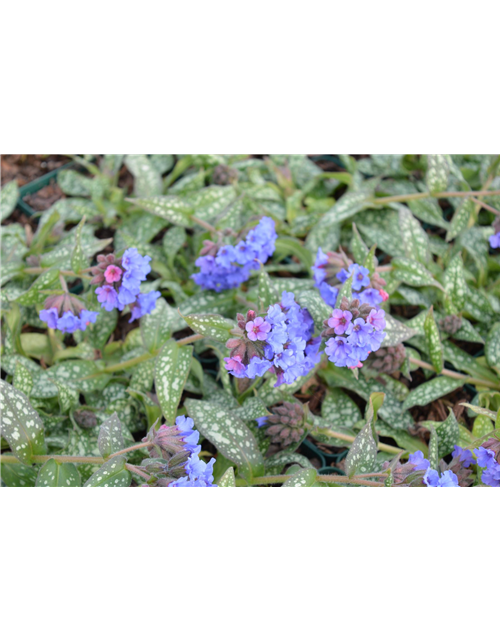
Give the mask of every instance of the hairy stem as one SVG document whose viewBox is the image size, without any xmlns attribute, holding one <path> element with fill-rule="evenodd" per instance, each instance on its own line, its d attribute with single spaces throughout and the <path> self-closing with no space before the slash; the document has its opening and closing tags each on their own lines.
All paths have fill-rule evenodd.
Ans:
<svg viewBox="0 0 500 640">
<path fill-rule="evenodd" d="M 381 205 L 396 202 L 403 202 L 428 198 L 430 197 L 437 198 L 465 197 L 491 196 L 496 195 L 500 195 L 500 190 L 483 190 L 479 191 L 466 191 L 446 192 L 432 193 L 428 192 L 399 195 L 377 198 L 372 199 L 373 204 Z"/>
<path fill-rule="evenodd" d="M 112 458 L 132 451 L 137 450 L 151 446 L 151 443 L 139 443 L 132 446 L 126 448 L 110 455 L 109 458 Z"/>
<path fill-rule="evenodd" d="M 443 368 L 441 374 L 451 378 L 474 384 L 498 390 L 500 389 L 500 385 L 493 383 L 490 381 L 472 377 L 470 376 L 453 371 Z M 424 369 L 437 373 L 436 369 L 427 362 L 411 357 L 410 356 L 409 361 Z"/>
<path fill-rule="evenodd" d="M 179 340 L 177 340 L 177 344 L 180 346 L 186 345 L 203 339 L 205 337 L 203 336 L 198 334 L 194 334 L 192 335 L 187 337 Z"/>
<path fill-rule="evenodd" d="M 351 478 L 341 475 L 323 475 L 317 474 L 316 481 L 318 482 L 344 484 L 350 484 L 364 486 L 378 486 L 383 487 L 385 483 L 367 480 L 366 481 L 365 476 L 354 476 Z M 282 484 L 292 477 L 292 475 L 276 475 L 274 476 L 266 476 L 254 478 L 251 483 L 253 486 L 273 484 Z M 238 480 L 236 485 L 242 484 Z"/>
<path fill-rule="evenodd" d="M 329 429 L 322 429 L 320 430 L 312 431 L 311 434 L 314 437 L 315 434 L 324 435 L 337 438 L 346 442 L 353 443 L 356 437 L 348 434 L 343 433 L 334 431 Z M 379 450 L 389 453 L 399 454 L 404 452 L 404 450 L 396 447 L 379 442 L 377 445 Z"/>
<path fill-rule="evenodd" d="M 53 458 L 55 461 L 63 463 L 68 462 L 83 464 L 94 464 L 96 465 L 105 463 L 103 457 L 85 456 L 75 456 L 53 455 L 33 455 L 32 458 L 33 463 L 42 464 Z M 0 463 L 7 464 L 23 464 L 15 456 L 7 454 L 2 454 L 0 457 Z"/>
<path fill-rule="evenodd" d="M 132 473 L 134 473 L 140 476 L 146 480 L 150 480 L 150 476 L 144 472 L 134 465 L 133 465 L 126 463 L 125 468 L 129 470 Z"/>
</svg>

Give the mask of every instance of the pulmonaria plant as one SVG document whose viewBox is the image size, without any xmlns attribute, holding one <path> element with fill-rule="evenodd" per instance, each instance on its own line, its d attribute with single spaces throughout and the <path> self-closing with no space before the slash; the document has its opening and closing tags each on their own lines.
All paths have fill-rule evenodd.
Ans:
<svg viewBox="0 0 500 640">
<path fill-rule="evenodd" d="M 271 408 L 272 415 L 257 419 L 258 427 L 262 427 L 266 426 L 266 434 L 271 438 L 271 442 L 284 448 L 301 442 L 307 430 L 307 424 L 308 406 L 300 403 L 291 403 L 286 401 L 279 405 Z"/>
<path fill-rule="evenodd" d="M 351 302 L 344 296 L 339 308 L 333 311 L 330 317 L 324 321 L 324 329 L 321 335 L 327 340 L 325 351 L 329 360 L 339 367 L 360 368 L 369 355 L 379 349 L 386 335 L 383 331 L 385 327 L 385 312 L 355 298 Z"/>
<path fill-rule="evenodd" d="M 481 481 L 486 485 L 493 487 L 500 487 L 500 440 L 494 438 L 490 438 L 480 447 L 473 450 L 477 458 L 477 465 L 482 468 Z"/>
<path fill-rule="evenodd" d="M 152 427 L 143 441 L 151 445 L 147 447 L 150 458 L 144 461 L 143 465 L 151 475 L 151 482 L 144 486 L 190 487 L 215 487 L 213 473 L 214 457 L 208 464 L 198 458 L 202 448 L 198 443 L 200 434 L 194 428 L 194 423 L 191 418 L 184 416 L 178 416 L 174 426 L 163 425 L 157 430 Z"/>
<path fill-rule="evenodd" d="M 352 262 L 344 253 L 331 252 L 325 253 L 319 247 L 315 262 L 312 268 L 315 283 L 324 301 L 332 307 L 336 305 L 340 287 L 352 275 L 352 290 L 358 293 L 357 297 L 361 304 L 366 303 L 376 307 L 390 297 L 383 288 L 386 284 L 385 280 L 376 272 L 371 276 L 368 268 Z"/>
<path fill-rule="evenodd" d="M 161 294 L 156 291 L 144 294 L 140 292 L 140 285 L 151 271 L 150 257 L 141 255 L 136 248 L 129 248 L 124 253 L 121 259 L 116 258 L 114 254 L 104 255 L 97 255 L 98 264 L 92 270 L 93 278 L 90 284 L 102 286 L 96 287 L 97 300 L 106 311 L 111 311 L 115 308 L 121 311 L 130 304 L 131 315 L 130 322 L 152 312 L 156 304 L 156 300 Z"/>
<path fill-rule="evenodd" d="M 211 241 L 204 241 L 204 247 L 200 253 L 200 257 L 196 260 L 195 265 L 200 268 L 200 272 L 192 275 L 192 279 L 204 289 L 211 289 L 217 291 L 239 287 L 244 282 L 249 279 L 251 270 L 259 268 L 259 263 L 264 263 L 274 254 L 276 235 L 274 221 L 268 217 L 263 217 L 259 222 L 256 227 L 249 231 L 245 239 L 238 242 L 235 246 L 227 244 L 221 246 Z"/>
<path fill-rule="evenodd" d="M 230 339 L 225 345 L 231 350 L 230 356 L 225 358 L 225 368 L 236 378 L 250 378 L 261 377 L 268 371 L 277 375 L 276 387 L 284 383 L 289 384 L 310 372 L 320 360 L 320 351 L 321 337 L 313 338 L 314 324 L 311 315 L 296 302 L 293 293 L 283 292 L 281 302 L 268 307 L 265 319 L 257 315 L 255 311 L 248 311 L 246 317 L 238 313 L 238 326 L 231 332 L 235 337 Z"/>
<path fill-rule="evenodd" d="M 78 330 L 85 331 L 89 324 L 95 323 L 99 312 L 90 311 L 86 309 L 80 300 L 68 293 L 64 293 L 60 295 L 49 296 L 44 303 L 44 309 L 39 312 L 39 319 L 48 324 L 49 329 L 58 329 L 63 333 L 72 333 Z"/>
</svg>

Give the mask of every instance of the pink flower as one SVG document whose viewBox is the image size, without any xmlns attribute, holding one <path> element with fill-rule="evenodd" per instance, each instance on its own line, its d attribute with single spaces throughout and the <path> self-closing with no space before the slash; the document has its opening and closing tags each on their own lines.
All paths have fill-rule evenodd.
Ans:
<svg viewBox="0 0 500 640">
<path fill-rule="evenodd" d="M 242 362 L 242 358 L 240 355 L 236 355 L 231 358 L 224 358 L 225 362 L 225 366 L 226 370 L 230 371 L 237 377 L 244 377 L 239 374 L 244 374 L 246 367 Z"/>
<path fill-rule="evenodd" d="M 118 266 L 114 265 L 109 265 L 105 271 L 104 275 L 106 282 L 110 284 L 116 282 L 120 280 L 122 274 L 122 270 Z"/>
<path fill-rule="evenodd" d="M 247 322 L 245 327 L 248 335 L 248 338 L 252 341 L 261 340 L 265 340 L 268 334 L 271 329 L 271 325 L 262 318 L 258 317 L 253 321 Z"/>
<path fill-rule="evenodd" d="M 389 298 L 389 294 L 384 290 L 383 289 L 379 289 L 379 294 L 381 295 L 382 299 L 384 302 Z"/>
<path fill-rule="evenodd" d="M 347 311 L 343 311 L 339 309 L 335 309 L 332 313 L 332 316 L 328 320 L 328 326 L 334 329 L 335 334 L 341 335 L 350 327 L 351 323 L 352 316 L 351 312 Z"/>
<path fill-rule="evenodd" d="M 385 312 L 380 309 L 372 309 L 369 314 L 366 321 L 367 323 L 372 325 L 377 331 L 381 331 L 385 328 L 386 324 L 385 317 Z"/>
</svg>

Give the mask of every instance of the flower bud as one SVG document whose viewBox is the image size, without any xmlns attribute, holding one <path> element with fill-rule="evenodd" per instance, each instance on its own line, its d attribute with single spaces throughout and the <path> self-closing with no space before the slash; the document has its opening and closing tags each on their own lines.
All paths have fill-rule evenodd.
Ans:
<svg viewBox="0 0 500 640">
<path fill-rule="evenodd" d="M 284 448 L 294 443 L 300 442 L 304 436 L 307 430 L 306 421 L 308 413 L 308 406 L 299 403 L 282 402 L 284 404 L 271 408 L 272 415 L 267 416 L 267 420 L 268 426 L 266 430 L 267 435 L 271 438 L 272 443 L 281 445 Z"/>
<path fill-rule="evenodd" d="M 369 368 L 381 373 L 391 374 L 399 370 L 405 360 L 406 352 L 403 344 L 399 344 L 392 347 L 379 348 L 377 352 L 371 353 L 366 362 Z"/>
<path fill-rule="evenodd" d="M 461 328 L 462 324 L 462 320 L 461 316 L 453 315 L 448 315 L 438 321 L 438 325 L 441 330 L 448 334 L 453 335 Z"/>
</svg>

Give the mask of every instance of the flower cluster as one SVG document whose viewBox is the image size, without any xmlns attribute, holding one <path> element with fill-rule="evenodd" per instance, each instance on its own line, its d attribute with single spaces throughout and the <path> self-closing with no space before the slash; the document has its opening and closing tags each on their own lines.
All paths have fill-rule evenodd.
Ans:
<svg viewBox="0 0 500 640">
<path fill-rule="evenodd" d="M 500 231 L 489 237 L 489 241 L 490 247 L 495 249 L 500 248 Z"/>
<path fill-rule="evenodd" d="M 284 448 L 301 442 L 305 435 L 307 430 L 307 426 L 306 422 L 308 413 L 307 406 L 300 403 L 292 403 L 285 401 L 281 404 L 271 408 L 271 415 L 262 417 L 257 419 L 258 427 L 267 426 L 266 430 L 266 434 L 271 438 L 271 442 Z"/>
<path fill-rule="evenodd" d="M 324 301 L 331 306 L 335 307 L 340 287 L 352 275 L 352 290 L 358 293 L 358 298 L 361 304 L 365 303 L 376 307 L 389 298 L 383 288 L 387 282 L 376 272 L 371 276 L 368 268 L 352 262 L 342 253 L 331 252 L 325 253 L 319 247 L 315 263 L 312 268 L 315 282 Z"/>
<path fill-rule="evenodd" d="M 249 231 L 245 239 L 238 242 L 235 246 L 227 244 L 221 246 L 210 241 L 205 241 L 199 258 L 195 262 L 196 266 L 200 268 L 200 272 L 192 275 L 192 279 L 203 288 L 219 291 L 238 287 L 250 277 L 250 270 L 259 268 L 259 263 L 265 263 L 270 256 L 274 253 L 276 236 L 274 221 L 268 217 L 263 217 L 259 222 L 256 227 Z"/>
<path fill-rule="evenodd" d="M 156 299 L 161 295 L 156 290 L 146 294 L 140 292 L 140 283 L 145 280 L 151 269 L 149 256 L 143 257 L 136 248 L 129 248 L 124 253 L 121 259 L 117 259 L 113 254 L 97 256 L 98 264 L 92 270 L 93 277 L 91 284 L 100 286 L 96 290 L 97 298 L 103 308 L 107 311 L 117 308 L 121 311 L 129 304 L 132 313 L 130 322 L 152 312 L 156 304 Z"/>
<path fill-rule="evenodd" d="M 179 487 L 209 487 L 216 486 L 213 482 L 213 466 L 216 458 L 212 458 L 208 464 L 198 458 L 202 447 L 198 444 L 199 438 L 199 432 L 194 429 L 194 423 L 191 418 L 184 416 L 178 416 L 174 426 L 163 425 L 156 431 L 153 426 L 148 434 L 143 440 L 151 445 L 147 447 L 151 457 L 143 464 L 156 479 L 158 486 Z"/>
<path fill-rule="evenodd" d="M 498 460 L 500 459 L 500 441 L 493 438 L 491 438 L 483 444 L 485 445 L 473 450 L 477 458 L 477 465 L 483 469 L 481 477 L 482 483 L 492 487 L 500 487 L 500 465 Z"/>
<path fill-rule="evenodd" d="M 256 315 L 255 311 L 248 311 L 246 318 L 238 313 L 238 327 L 230 332 L 237 337 L 229 339 L 226 345 L 231 350 L 230 357 L 225 358 L 225 367 L 234 376 L 240 378 L 253 378 L 262 376 L 268 371 L 277 375 L 276 387 L 284 383 L 290 384 L 300 376 L 306 375 L 320 360 L 319 350 L 322 337 L 313 338 L 314 323 L 308 311 L 295 302 L 293 293 L 283 292 L 281 302 L 269 306 L 265 318 Z"/>
<path fill-rule="evenodd" d="M 444 470 L 440 476 L 436 470 L 431 469 L 429 460 L 424 458 L 422 451 L 417 451 L 409 456 L 409 463 L 414 465 L 414 471 L 425 471 L 423 478 L 424 484 L 429 487 L 458 487 L 459 485 L 457 476 L 452 470 Z"/>
<path fill-rule="evenodd" d="M 325 351 L 329 360 L 339 367 L 360 368 L 370 353 L 379 349 L 386 335 L 383 331 L 386 324 L 384 311 L 373 307 L 366 302 L 361 304 L 358 299 L 353 299 L 350 303 L 344 296 L 339 309 L 335 309 L 330 317 L 324 323 L 325 328 L 322 334 L 327 339 Z"/>
<path fill-rule="evenodd" d="M 39 314 L 39 318 L 44 322 L 52 329 L 58 329 L 63 333 L 72 333 L 78 330 L 85 331 L 89 324 L 95 323 L 99 312 L 90 311 L 84 308 L 81 302 L 75 297 L 65 292 L 63 295 L 51 296 L 45 301 L 44 308 Z"/>
</svg>

